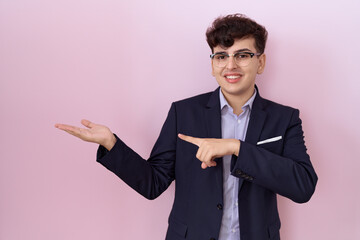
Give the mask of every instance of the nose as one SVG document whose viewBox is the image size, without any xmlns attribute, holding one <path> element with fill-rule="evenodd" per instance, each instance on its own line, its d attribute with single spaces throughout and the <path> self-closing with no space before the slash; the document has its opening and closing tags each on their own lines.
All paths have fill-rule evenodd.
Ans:
<svg viewBox="0 0 360 240">
<path fill-rule="evenodd" d="M 237 68 L 237 64 L 236 63 L 233 55 L 230 55 L 228 59 L 228 61 L 226 67 L 228 69 L 232 69 Z"/>
</svg>

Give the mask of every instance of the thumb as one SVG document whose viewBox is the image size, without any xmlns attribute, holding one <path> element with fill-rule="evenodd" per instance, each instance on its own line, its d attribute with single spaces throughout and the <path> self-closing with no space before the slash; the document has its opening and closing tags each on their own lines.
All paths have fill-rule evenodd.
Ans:
<svg viewBox="0 0 360 240">
<path fill-rule="evenodd" d="M 81 120 L 81 124 L 82 124 L 87 127 L 89 128 L 93 128 L 95 125 L 95 124 L 88 120 L 84 119 Z"/>
</svg>

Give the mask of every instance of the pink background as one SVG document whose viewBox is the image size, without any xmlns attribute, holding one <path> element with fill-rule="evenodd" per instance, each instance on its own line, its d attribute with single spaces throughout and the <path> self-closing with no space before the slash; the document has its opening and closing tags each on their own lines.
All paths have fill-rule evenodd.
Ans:
<svg viewBox="0 0 360 240">
<path fill-rule="evenodd" d="M 164 239 L 174 191 L 173 185 L 155 201 L 148 201 L 136 193 L 95 161 L 96 145 L 82 142 L 54 128 L 56 122 L 79 125 L 80 119 L 85 118 L 108 126 L 144 157 L 148 157 L 172 101 L 215 89 L 217 85 L 210 73 L 209 49 L 205 41 L 205 31 L 214 18 L 222 14 L 239 12 L 244 13 L 266 26 L 269 32 L 267 51 L 267 68 L 257 81 L 262 96 L 300 109 L 309 153 L 319 177 L 316 192 L 310 202 L 300 205 L 280 197 L 279 204 L 282 223 L 281 238 L 294 240 L 313 239 L 360 239 L 360 209 L 359 164 L 360 147 L 359 80 L 360 32 L 359 2 L 354 0 L 332 1 L 273 1 L 242 1 L 238 0 L 220 1 L 201 0 L 163 1 L 134 0 L 130 1 L 102 0 L 0 0 L 0 192 L 0 240 L 139 239 Z"/>
</svg>

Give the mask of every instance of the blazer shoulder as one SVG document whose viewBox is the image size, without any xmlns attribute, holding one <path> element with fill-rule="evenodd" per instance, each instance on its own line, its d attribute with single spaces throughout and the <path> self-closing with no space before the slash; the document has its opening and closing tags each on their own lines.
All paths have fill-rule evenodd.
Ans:
<svg viewBox="0 0 360 240">
<path fill-rule="evenodd" d="M 260 98 L 260 100 L 262 107 L 265 111 L 277 112 L 286 113 L 292 113 L 295 111 L 299 111 L 299 109 L 286 105 L 275 102 L 274 101 L 263 98 Z"/>
</svg>

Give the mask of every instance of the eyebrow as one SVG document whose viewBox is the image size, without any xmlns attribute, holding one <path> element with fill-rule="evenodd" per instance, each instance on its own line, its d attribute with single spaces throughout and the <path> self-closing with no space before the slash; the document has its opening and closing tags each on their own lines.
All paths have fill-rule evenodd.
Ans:
<svg viewBox="0 0 360 240">
<path fill-rule="evenodd" d="M 244 52 L 251 52 L 253 51 L 247 48 L 244 48 L 242 49 L 237 50 L 233 53 Z M 229 54 L 225 51 L 220 51 L 222 52 L 216 52 L 213 54 Z"/>
</svg>

